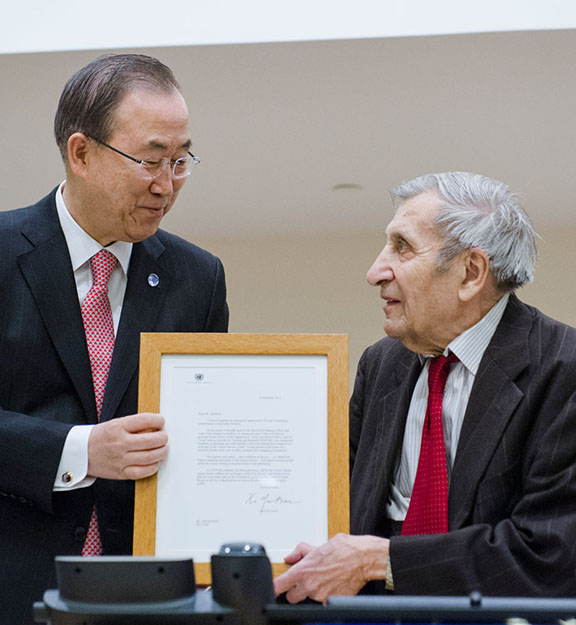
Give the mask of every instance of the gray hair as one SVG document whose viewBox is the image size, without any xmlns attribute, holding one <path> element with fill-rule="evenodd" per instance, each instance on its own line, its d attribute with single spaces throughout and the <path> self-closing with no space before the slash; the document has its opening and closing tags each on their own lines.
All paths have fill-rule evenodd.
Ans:
<svg viewBox="0 0 576 625">
<path fill-rule="evenodd" d="M 106 142 L 112 134 L 116 109 L 124 97 L 133 89 L 144 89 L 155 92 L 166 93 L 181 90 L 171 70 L 157 59 L 149 56 L 137 54 L 118 54 L 100 57 L 75 73 L 67 82 L 60 98 L 55 118 L 54 129 L 56 141 L 65 162 L 67 158 L 67 143 L 70 136 L 76 132 L 81 132 L 86 135 Z"/>
<path fill-rule="evenodd" d="M 463 252 L 475 247 L 483 249 L 490 260 L 490 270 L 498 288 L 504 292 L 514 291 L 533 279 L 533 271 L 537 256 L 536 233 L 518 197 L 503 183 L 478 174 L 462 172 L 429 174 L 401 184 L 391 192 L 396 209 L 404 201 L 427 191 L 435 191 L 440 199 L 440 211 L 435 223 L 436 232 L 444 241 L 444 245 L 437 258 L 437 269 L 442 271 L 447 269 L 451 260 Z"/>
</svg>

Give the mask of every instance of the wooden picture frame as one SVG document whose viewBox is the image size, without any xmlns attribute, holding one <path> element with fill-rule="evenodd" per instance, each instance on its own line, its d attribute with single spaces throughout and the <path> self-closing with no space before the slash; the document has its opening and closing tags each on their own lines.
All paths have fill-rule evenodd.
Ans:
<svg viewBox="0 0 576 625">
<path fill-rule="evenodd" d="M 299 506 L 282 504 L 302 504 L 296 518 L 322 540 L 349 529 L 348 376 L 348 335 L 313 334 L 142 333 L 141 338 L 139 391 L 139 412 L 160 412 L 162 407 L 170 442 L 170 454 L 157 475 L 136 481 L 133 555 L 171 556 L 165 541 L 194 541 L 196 533 L 200 542 L 205 525 L 215 521 L 195 521 L 203 529 L 163 529 L 186 518 L 183 506 L 202 507 L 186 501 L 186 494 L 194 498 L 194 488 L 178 481 L 190 474 L 201 489 L 205 475 L 193 462 L 199 462 L 208 435 L 212 447 L 224 444 L 218 429 L 220 416 L 212 417 L 212 426 L 191 437 L 187 429 L 204 417 L 191 420 L 181 398 L 191 396 L 199 405 L 198 393 L 219 393 L 208 396 L 216 405 L 224 395 L 220 390 L 241 377 L 239 396 L 252 384 L 260 388 L 261 378 L 271 379 L 270 386 L 286 385 L 276 396 L 260 393 L 259 400 L 277 400 L 284 418 L 268 420 L 285 423 L 301 419 L 296 414 L 312 415 L 304 425 L 294 425 L 295 431 L 285 435 L 266 429 L 250 430 L 256 439 L 266 442 L 271 434 L 279 450 L 293 449 L 294 457 L 290 461 L 298 474 L 300 465 L 318 461 L 324 452 L 325 472 L 321 469 L 317 480 L 299 478 L 298 487 L 306 491 L 304 497 L 262 494 L 255 490 L 242 498 L 243 504 L 257 504 L 251 507 L 237 506 L 232 514 L 241 519 L 250 512 L 274 513 L 276 521 L 261 520 L 267 531 L 278 526 L 278 544 L 282 543 L 282 517 L 286 516 L 284 531 L 289 534 L 293 525 L 289 520 Z M 194 557 L 197 583 L 211 584 L 209 557 L 180 553 Z M 281 558 L 307 536 L 303 535 L 280 556 L 265 543 L 275 576 L 288 568 Z M 306 442 L 309 429 L 319 432 L 310 449 L 298 455 L 307 444 L 299 433 L 306 431 Z M 221 542 L 234 542 L 241 537 L 225 535 Z M 231 475 L 230 470 L 224 468 L 209 475 Z M 308 506 L 306 498 L 308 488 L 319 488 L 309 493 L 313 505 Z M 163 496 L 175 487 L 178 497 Z M 226 491 L 228 478 L 216 485 Z M 209 455 L 210 462 L 228 456 Z M 179 470 L 163 467 L 171 461 Z M 235 494 L 239 487 L 235 484 L 228 493 Z M 211 545 L 212 553 L 217 553 L 219 546 Z M 313 468 L 304 467 L 305 471 L 315 474 Z M 313 487 L 308 482 L 322 482 Z M 275 403 L 268 401 L 266 410 Z M 252 542 L 260 542 L 257 534 Z M 272 480 L 277 489 L 279 480 Z"/>
</svg>

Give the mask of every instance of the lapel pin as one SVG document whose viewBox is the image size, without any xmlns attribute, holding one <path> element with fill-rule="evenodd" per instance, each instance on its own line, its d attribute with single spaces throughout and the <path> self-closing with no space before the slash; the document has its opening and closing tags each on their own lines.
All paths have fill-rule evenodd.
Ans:
<svg viewBox="0 0 576 625">
<path fill-rule="evenodd" d="M 148 282 L 149 286 L 154 287 L 158 286 L 159 282 L 160 282 L 159 278 L 155 273 L 151 273 L 148 277 Z"/>
</svg>

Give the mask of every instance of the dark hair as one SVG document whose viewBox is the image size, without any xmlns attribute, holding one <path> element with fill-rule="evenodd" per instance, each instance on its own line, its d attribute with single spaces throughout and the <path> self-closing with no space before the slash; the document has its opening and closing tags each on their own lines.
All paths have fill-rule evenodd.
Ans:
<svg viewBox="0 0 576 625">
<path fill-rule="evenodd" d="M 134 89 L 142 89 L 164 93 L 181 90 L 171 70 L 157 59 L 149 56 L 137 54 L 119 54 L 100 57 L 75 73 L 67 82 L 60 98 L 55 118 L 54 129 L 57 144 L 64 160 L 67 160 L 67 143 L 70 136 L 77 131 L 106 142 L 112 133 L 114 122 L 114 113 L 124 96 Z"/>
</svg>

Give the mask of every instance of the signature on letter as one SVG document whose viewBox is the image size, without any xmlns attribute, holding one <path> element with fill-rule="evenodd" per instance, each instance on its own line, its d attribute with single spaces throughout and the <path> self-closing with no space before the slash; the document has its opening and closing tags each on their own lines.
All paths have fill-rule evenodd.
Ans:
<svg viewBox="0 0 576 625">
<path fill-rule="evenodd" d="M 260 515 L 270 510 L 271 507 L 282 505 L 295 505 L 301 503 L 301 501 L 295 500 L 287 499 L 279 495 L 268 493 L 262 494 L 258 494 L 254 492 L 250 492 L 245 502 L 245 505 L 256 505 L 260 507 L 259 509 Z"/>
</svg>

